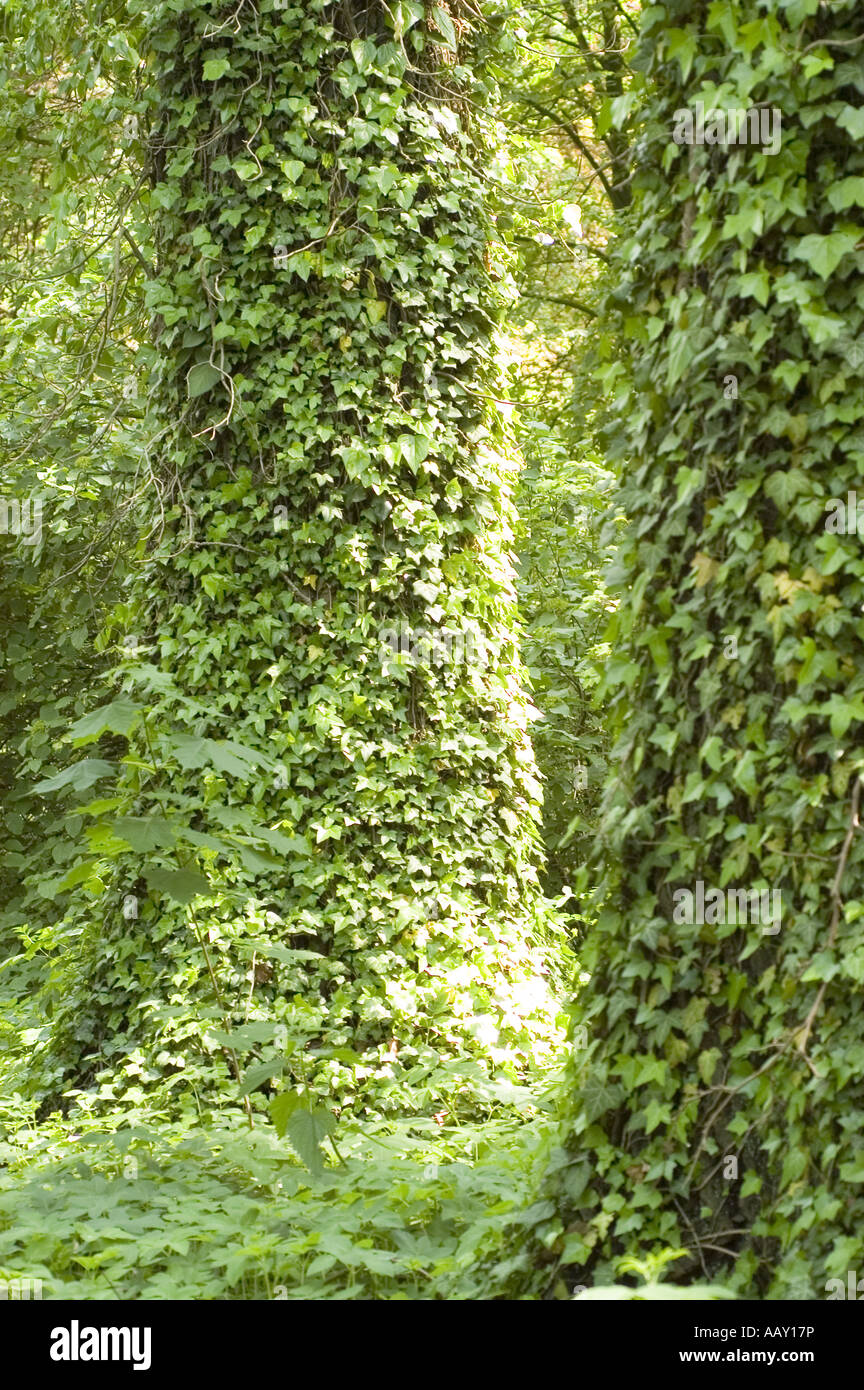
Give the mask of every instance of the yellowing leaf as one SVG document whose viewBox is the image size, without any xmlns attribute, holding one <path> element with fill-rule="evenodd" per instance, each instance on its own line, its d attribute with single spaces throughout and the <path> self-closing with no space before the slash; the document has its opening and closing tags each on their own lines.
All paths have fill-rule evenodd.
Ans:
<svg viewBox="0 0 864 1390">
<path fill-rule="evenodd" d="M 700 551 L 695 554 L 691 562 L 691 567 L 696 571 L 696 587 L 700 589 L 706 586 L 715 576 L 719 568 L 719 563 L 707 554 Z"/>
</svg>

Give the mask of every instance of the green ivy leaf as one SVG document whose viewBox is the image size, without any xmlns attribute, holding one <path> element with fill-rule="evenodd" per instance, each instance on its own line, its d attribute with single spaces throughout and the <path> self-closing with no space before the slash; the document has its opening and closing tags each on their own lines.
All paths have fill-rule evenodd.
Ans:
<svg viewBox="0 0 864 1390">
<path fill-rule="evenodd" d="M 208 362 L 197 363 L 187 372 L 187 388 L 189 397 L 194 398 L 200 396 L 212 388 L 216 383 L 221 381 L 222 373 Z"/>
<path fill-rule="evenodd" d="M 831 275 L 845 255 L 854 250 L 859 237 L 854 233 L 837 231 L 824 236 L 813 234 L 803 237 L 792 250 L 791 255 L 805 261 L 821 278 L 826 279 Z"/>
<path fill-rule="evenodd" d="M 206 81 L 216 81 L 224 75 L 231 71 L 231 65 L 229 60 L 225 58 L 218 58 L 205 61 L 203 68 L 203 79 Z"/>
</svg>

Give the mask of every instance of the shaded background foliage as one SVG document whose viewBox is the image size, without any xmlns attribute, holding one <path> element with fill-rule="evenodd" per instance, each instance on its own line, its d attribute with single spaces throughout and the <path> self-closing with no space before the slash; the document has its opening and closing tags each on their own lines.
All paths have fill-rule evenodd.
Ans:
<svg viewBox="0 0 864 1390">
<path fill-rule="evenodd" d="M 136 410 L 124 374 L 142 317 L 135 283 L 136 259 L 120 235 L 118 212 L 134 186 L 121 147 L 117 91 L 133 91 L 137 57 L 119 28 L 112 7 L 71 5 L 60 16 L 51 6 L 9 4 L 0 19 L 0 141 L 4 172 L 0 190 L 0 313 L 5 321 L 0 366 L 2 496 L 7 503 L 42 505 L 38 544 L 25 543 L 9 530 L 0 536 L 4 641 L 0 709 L 0 820 L 5 834 L 0 869 L 0 929 L 8 959 L 0 983 L 12 1019 L 3 1040 L 14 1049 L 24 1020 L 38 1029 L 50 1000 L 36 1010 L 35 997 L 58 945 L 57 914 L 49 886 L 76 857 L 66 817 L 32 789 L 41 776 L 71 759 L 61 740 L 71 720 L 82 713 L 110 657 L 99 649 L 98 637 L 112 602 L 121 589 L 131 532 L 126 522 Z"/>
</svg>

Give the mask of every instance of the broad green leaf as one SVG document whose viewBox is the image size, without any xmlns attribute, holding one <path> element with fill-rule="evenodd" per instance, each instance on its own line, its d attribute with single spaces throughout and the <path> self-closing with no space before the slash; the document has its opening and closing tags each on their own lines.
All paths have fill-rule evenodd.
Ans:
<svg viewBox="0 0 864 1390">
<path fill-rule="evenodd" d="M 102 759 L 85 759 L 36 784 L 33 790 L 37 793 L 44 794 L 56 791 L 68 786 L 79 792 L 85 790 L 103 777 L 117 775 L 117 766 Z"/>
<path fill-rule="evenodd" d="M 821 278 L 826 279 L 831 275 L 845 255 L 854 250 L 858 240 L 857 235 L 849 232 L 835 232 L 825 235 L 812 234 L 802 238 L 792 250 L 792 256 L 805 261 Z"/>
<path fill-rule="evenodd" d="M 157 816 L 151 817 L 142 817 L 120 816 L 111 823 L 111 828 L 118 837 L 124 840 L 137 852 L 146 853 L 157 848 L 171 847 L 175 842 L 175 836 L 171 824 L 163 818 Z"/>
<path fill-rule="evenodd" d="M 94 742 L 105 732 L 112 732 L 127 736 L 139 718 L 142 707 L 126 697 L 122 697 L 108 705 L 92 711 L 75 722 L 70 728 L 69 733 L 76 746 Z"/>
<path fill-rule="evenodd" d="M 285 1136 L 288 1120 L 293 1113 L 306 1103 L 306 1099 L 295 1091 L 283 1091 L 271 1099 L 269 1106 L 270 1117 L 280 1138 Z"/>
<path fill-rule="evenodd" d="M 240 1097 L 244 1097 L 257 1089 L 265 1081 L 283 1075 L 286 1063 L 285 1058 L 279 1058 L 272 1061 L 261 1063 L 249 1068 L 244 1075 L 239 1093 Z"/>
<path fill-rule="evenodd" d="M 313 1110 L 298 1107 L 286 1118 L 285 1135 L 298 1156 L 313 1176 L 318 1177 L 323 1173 L 323 1163 L 319 1145 L 336 1127 L 336 1119 L 330 1111 L 320 1108 Z"/>
<path fill-rule="evenodd" d="M 199 872 L 187 869 L 179 869 L 149 868 L 145 869 L 145 877 L 149 885 L 157 891 L 165 894 L 180 904 L 189 905 L 197 896 L 210 893 L 211 886 L 207 878 Z"/>
<path fill-rule="evenodd" d="M 208 362 L 201 362 L 190 368 L 187 374 L 187 387 L 189 397 L 194 398 L 204 394 L 223 378 L 220 371 Z"/>
<path fill-rule="evenodd" d="M 183 768 L 192 769 L 210 767 L 237 777 L 248 777 L 253 767 L 268 765 L 269 760 L 261 753 L 242 744 L 228 740 L 216 740 L 185 735 L 174 735 L 166 741 L 166 748 L 172 753 Z"/>
<path fill-rule="evenodd" d="M 432 9 L 432 20 L 439 33 L 454 51 L 457 47 L 457 38 L 453 21 L 449 13 L 441 5 L 434 5 Z M 432 37 L 437 39 L 437 35 L 433 32 Z"/>
</svg>

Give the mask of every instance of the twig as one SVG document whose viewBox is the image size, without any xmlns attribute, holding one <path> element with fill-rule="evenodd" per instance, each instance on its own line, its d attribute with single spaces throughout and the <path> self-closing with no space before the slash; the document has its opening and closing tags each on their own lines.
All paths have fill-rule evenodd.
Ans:
<svg viewBox="0 0 864 1390">
<path fill-rule="evenodd" d="M 680 1214 L 691 1232 L 697 1248 L 700 1263 L 705 1277 L 710 1280 L 710 1276 L 703 1255 L 703 1247 L 696 1230 L 686 1212 L 673 1194 L 673 1201 Z"/>
<path fill-rule="evenodd" d="M 852 795 L 848 827 L 838 862 L 837 869 L 831 889 L 831 897 L 833 905 L 827 945 L 829 950 L 834 946 L 837 934 L 842 906 L 840 891 L 842 880 L 855 832 L 859 827 L 859 806 L 862 787 L 861 777 L 856 777 Z M 823 979 L 814 1002 L 796 1039 L 796 1046 L 815 1076 L 823 1079 L 813 1066 L 806 1052 L 806 1045 L 815 1019 L 824 997 L 828 981 Z"/>
<path fill-rule="evenodd" d="M 127 228 L 123 227 L 122 234 L 129 245 L 136 258 L 150 279 L 155 278 L 155 271 L 146 260 Z"/>
</svg>

